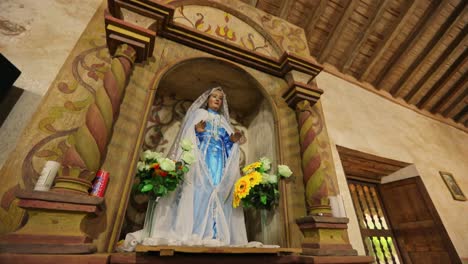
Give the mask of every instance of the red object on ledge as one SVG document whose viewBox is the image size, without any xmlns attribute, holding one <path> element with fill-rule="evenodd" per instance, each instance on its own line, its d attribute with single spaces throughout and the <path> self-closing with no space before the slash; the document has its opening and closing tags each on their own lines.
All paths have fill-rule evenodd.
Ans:
<svg viewBox="0 0 468 264">
<path fill-rule="evenodd" d="M 91 195 L 99 197 L 104 197 L 104 194 L 109 180 L 110 174 L 110 173 L 104 170 L 99 170 L 96 175 L 92 188 Z"/>
</svg>

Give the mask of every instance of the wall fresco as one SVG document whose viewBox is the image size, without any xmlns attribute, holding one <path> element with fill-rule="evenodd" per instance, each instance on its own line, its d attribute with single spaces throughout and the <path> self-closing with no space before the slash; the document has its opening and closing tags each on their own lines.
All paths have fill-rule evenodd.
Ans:
<svg viewBox="0 0 468 264">
<path fill-rule="evenodd" d="M 22 218 L 23 210 L 15 207 L 10 196 L 13 190 L 20 188 L 32 190 L 46 160 L 53 160 L 61 163 L 64 153 L 68 147 L 66 140 L 68 136 L 75 132 L 84 121 L 87 108 L 94 100 L 94 93 L 96 88 L 103 85 L 102 81 L 110 59 L 105 44 L 105 37 L 97 31 L 81 41 L 80 48 L 67 59 L 69 67 L 63 67 L 50 89 L 46 94 L 31 122 L 24 131 L 25 135 L 15 151 L 0 172 L 2 174 L 9 173 L 18 177 L 8 177 L 0 188 L 0 193 L 4 193 L 2 197 L 2 206 L 0 210 L 0 220 L 8 225 L 0 226 L 0 235 L 16 229 L 20 221 L 14 221 Z M 11 160 L 16 156 L 16 160 Z"/>
<path fill-rule="evenodd" d="M 181 6 L 176 9 L 174 15 L 174 21 L 176 22 L 219 38 L 225 41 L 231 42 L 246 49 L 265 55 L 278 58 L 279 54 L 274 51 L 271 44 L 267 41 L 268 40 L 246 23 L 233 15 L 218 9 L 206 6 L 186 5 L 188 6 Z"/>
<path fill-rule="evenodd" d="M 215 6 L 219 9 L 215 13 L 219 13 L 210 30 L 214 30 L 213 26 L 223 22 L 223 10 L 244 23 L 246 25 L 235 27 L 235 30 L 241 32 L 252 32 L 259 32 L 263 38 L 267 38 L 268 42 L 275 48 L 276 52 L 281 52 L 274 47 L 279 47 L 283 51 L 291 52 L 304 57 L 310 57 L 306 39 L 303 29 L 255 8 L 253 6 L 246 4 L 241 1 L 223 0 L 210 0 L 211 3 L 204 3 L 196 6 L 196 10 L 205 8 L 209 5 Z M 161 2 L 171 5 L 180 7 L 184 4 L 184 9 L 190 8 L 193 3 L 183 4 L 187 1 L 173 0 L 165 1 Z M 244 41 L 247 47 L 255 47 L 265 45 L 258 41 L 260 38 L 255 37 L 255 43 L 259 45 L 251 45 L 248 33 L 245 37 Z M 196 15 L 191 19 L 194 28 L 194 21 L 203 18 Z M 206 30 L 210 27 L 204 24 L 202 28 Z M 199 12 L 205 18 L 209 15 Z M 179 20 L 174 21 L 179 22 Z"/>
</svg>

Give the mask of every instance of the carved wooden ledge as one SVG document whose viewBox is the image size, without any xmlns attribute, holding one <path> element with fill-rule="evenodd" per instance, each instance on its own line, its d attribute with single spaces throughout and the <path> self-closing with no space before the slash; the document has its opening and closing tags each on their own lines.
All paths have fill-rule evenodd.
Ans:
<svg viewBox="0 0 468 264">
<path fill-rule="evenodd" d="M 111 54 L 114 54 L 118 46 L 124 44 L 130 45 L 136 52 L 136 62 L 140 63 L 146 61 L 150 57 L 151 57 L 154 49 L 156 32 L 151 30 L 140 27 L 114 17 L 106 10 L 104 14 L 107 45 Z"/>
<path fill-rule="evenodd" d="M 284 92 L 282 96 L 290 108 L 296 110 L 299 103 L 303 101 L 307 101 L 312 106 L 319 101 L 320 98 L 324 91 L 317 86 L 314 75 L 306 74 L 302 72 L 296 70 L 292 70 L 285 75 L 285 79 L 288 85 L 288 91 Z"/>
<path fill-rule="evenodd" d="M 92 214 L 96 215 L 103 212 L 104 198 L 68 193 L 66 195 L 55 192 L 44 192 L 36 191 L 20 190 L 15 194 L 19 200 L 19 207 L 26 209 L 28 216 L 26 224 L 18 230 L 0 238 L 0 253 L 35 254 L 83 254 L 96 252 L 96 247 L 91 243 L 92 239 L 86 234 L 81 231 L 81 222 L 87 215 Z"/>
</svg>

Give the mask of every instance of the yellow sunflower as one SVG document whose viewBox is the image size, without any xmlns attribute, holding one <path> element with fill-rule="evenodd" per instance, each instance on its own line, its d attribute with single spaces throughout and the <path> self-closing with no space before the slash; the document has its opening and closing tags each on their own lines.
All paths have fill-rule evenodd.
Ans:
<svg viewBox="0 0 468 264">
<path fill-rule="evenodd" d="M 244 176 L 245 177 L 242 177 L 236 182 L 235 187 L 234 194 L 238 196 L 239 198 L 243 198 L 247 196 L 249 193 L 251 187 L 250 182 L 248 178 Z"/>
<path fill-rule="evenodd" d="M 262 180 L 262 176 L 259 172 L 255 171 L 254 171 L 243 177 L 247 177 L 249 180 L 251 188 L 252 187 L 259 184 Z"/>
<path fill-rule="evenodd" d="M 259 168 L 262 164 L 262 163 L 257 161 L 257 162 L 252 163 L 244 167 L 242 170 L 244 173 L 249 173 L 257 168 Z"/>
<path fill-rule="evenodd" d="M 233 201 L 233 208 L 235 208 L 239 207 L 241 199 L 240 199 L 238 195 L 234 194 Z"/>
</svg>

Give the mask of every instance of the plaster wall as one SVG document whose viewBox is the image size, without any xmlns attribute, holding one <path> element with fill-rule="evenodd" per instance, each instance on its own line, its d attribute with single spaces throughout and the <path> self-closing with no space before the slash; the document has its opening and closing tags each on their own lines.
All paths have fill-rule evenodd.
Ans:
<svg viewBox="0 0 468 264">
<path fill-rule="evenodd" d="M 445 171 L 452 173 L 464 193 L 468 194 L 468 136 L 465 132 L 426 117 L 389 101 L 375 94 L 360 88 L 355 85 L 328 73 L 322 72 L 316 77 L 319 88 L 323 89 L 322 102 L 329 135 L 334 144 L 383 157 L 402 161 L 414 164 L 422 179 L 450 237 L 460 257 L 464 258 L 468 257 L 468 249 L 465 244 L 468 239 L 468 219 L 465 214 L 468 210 L 468 202 L 454 200 L 438 172 Z M 340 191 L 345 197 L 346 211 L 351 220 L 350 229 L 350 238 L 356 248 L 360 249 L 362 244 L 358 229 L 357 221 L 351 202 L 344 174 L 336 150 L 333 151 Z"/>
<path fill-rule="evenodd" d="M 68 1 L 63 0 L 1 0 L 0 5 L 0 52 L 20 70 L 21 74 L 14 84 L 15 86 L 25 90 L 0 129 L 0 168 L 17 144 L 20 133 L 30 120 L 42 97 L 46 92 L 98 7 L 104 1 L 100 0 Z"/>
<path fill-rule="evenodd" d="M 0 5 L 0 52 L 16 66 L 22 73 L 14 85 L 26 90 L 40 95 L 44 95 L 66 59 L 93 15 L 103 1 L 99 0 L 69 1 L 65 0 L 1 0 Z"/>
</svg>

